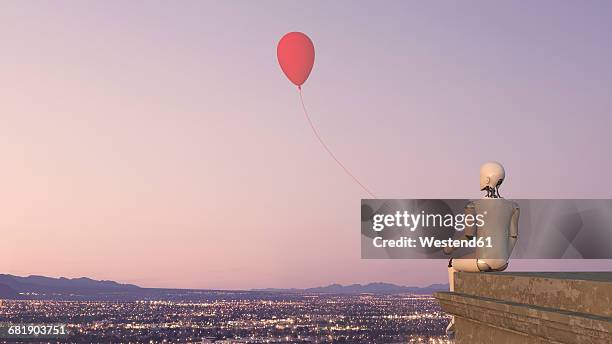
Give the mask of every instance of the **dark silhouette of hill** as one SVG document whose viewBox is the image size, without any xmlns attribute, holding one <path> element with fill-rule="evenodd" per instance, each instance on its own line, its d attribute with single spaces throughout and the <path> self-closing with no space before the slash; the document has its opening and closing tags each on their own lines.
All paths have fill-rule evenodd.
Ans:
<svg viewBox="0 0 612 344">
<path fill-rule="evenodd" d="M 69 279 L 64 277 L 56 278 L 34 275 L 23 277 L 4 274 L 0 274 L 0 284 L 2 284 L 23 292 L 33 292 L 51 290 L 69 290 L 73 289 L 86 290 L 108 290 L 131 289 L 139 289 L 139 286 L 128 284 L 122 284 L 112 281 L 103 280 L 99 281 L 85 277 Z"/>
<path fill-rule="evenodd" d="M 15 290 L 6 285 L 2 284 L 0 284 L 0 299 L 17 299 L 21 296 Z"/>
<path fill-rule="evenodd" d="M 106 295 L 132 293 L 140 289 L 140 287 L 129 284 L 121 284 L 111 281 L 99 281 L 84 277 L 71 279 L 63 277 L 55 278 L 34 275 L 25 277 L 16 276 L 5 274 L 0 274 L 0 296 L 4 298 L 29 298 L 39 296 L 48 296 L 50 297 L 64 295 L 73 296 L 76 298 L 84 298 L 101 296 Z"/>
</svg>

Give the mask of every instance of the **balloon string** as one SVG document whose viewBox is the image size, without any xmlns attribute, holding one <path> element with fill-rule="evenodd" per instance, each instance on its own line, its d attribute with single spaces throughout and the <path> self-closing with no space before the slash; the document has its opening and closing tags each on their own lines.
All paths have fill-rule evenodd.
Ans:
<svg viewBox="0 0 612 344">
<path fill-rule="evenodd" d="M 374 194 L 349 171 L 340 161 L 328 147 L 319 134 L 316 128 L 309 115 L 304 103 L 301 87 L 298 87 L 299 91 L 300 99 L 302 108 L 305 116 L 314 134 L 320 143 L 327 152 L 333 159 L 345 172 L 347 174 L 364 190 L 373 198 L 378 198 Z"/>
</svg>

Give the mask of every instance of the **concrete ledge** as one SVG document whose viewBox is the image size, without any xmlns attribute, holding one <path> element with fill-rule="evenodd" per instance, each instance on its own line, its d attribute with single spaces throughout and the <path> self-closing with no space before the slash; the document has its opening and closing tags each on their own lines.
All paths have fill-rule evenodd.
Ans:
<svg viewBox="0 0 612 344">
<path fill-rule="evenodd" d="M 456 323 L 456 343 L 493 343 L 497 344 L 514 343 L 612 343 L 612 335 L 611 301 L 612 295 L 612 273 L 540 273 L 457 273 L 455 277 L 455 293 L 435 293 L 444 311 L 454 315 Z"/>
</svg>

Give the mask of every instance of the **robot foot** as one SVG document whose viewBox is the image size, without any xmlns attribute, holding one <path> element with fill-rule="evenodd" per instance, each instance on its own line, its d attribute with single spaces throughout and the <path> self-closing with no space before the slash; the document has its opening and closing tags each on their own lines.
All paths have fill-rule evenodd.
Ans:
<svg viewBox="0 0 612 344">
<path fill-rule="evenodd" d="M 454 315 L 451 319 L 451 321 L 448 325 L 446 329 L 446 333 L 449 338 L 450 339 L 454 339 L 455 335 L 455 322 Z"/>
</svg>

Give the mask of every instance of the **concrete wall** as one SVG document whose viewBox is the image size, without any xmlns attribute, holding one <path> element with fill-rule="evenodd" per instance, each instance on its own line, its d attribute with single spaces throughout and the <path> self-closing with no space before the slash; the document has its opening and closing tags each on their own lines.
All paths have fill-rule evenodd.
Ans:
<svg viewBox="0 0 612 344">
<path fill-rule="evenodd" d="M 455 293 L 435 293 L 436 297 L 445 311 L 456 316 L 456 343 L 493 343 L 497 344 L 516 343 L 612 343 L 612 273 L 500 273 L 455 273 Z"/>
</svg>

